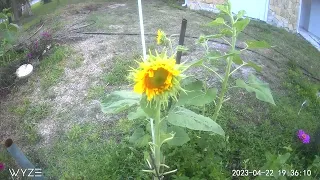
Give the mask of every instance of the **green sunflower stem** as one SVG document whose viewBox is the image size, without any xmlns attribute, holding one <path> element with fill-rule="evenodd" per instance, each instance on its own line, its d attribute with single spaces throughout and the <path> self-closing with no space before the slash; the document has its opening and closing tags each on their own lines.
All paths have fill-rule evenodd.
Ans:
<svg viewBox="0 0 320 180">
<path fill-rule="evenodd" d="M 160 124 L 160 110 L 161 106 L 159 105 L 157 105 L 156 114 L 155 113 L 154 134 L 155 140 L 154 151 L 155 165 L 155 169 L 157 173 L 156 174 L 160 175 L 160 171 L 161 157 L 161 141 L 160 137 L 161 133 Z M 158 176 L 157 178 L 159 178 Z"/>
<path fill-rule="evenodd" d="M 227 60 L 227 65 L 224 78 L 223 80 L 221 93 L 220 93 L 218 101 L 218 104 L 216 105 L 213 117 L 213 120 L 216 121 L 218 117 L 220 111 L 223 103 L 224 102 L 224 98 L 226 91 L 227 93 L 228 87 L 228 82 L 230 74 L 232 62 L 233 62 L 233 58 L 231 55 Z M 231 22 L 232 26 L 232 34 L 233 32 L 232 39 L 231 48 L 231 52 L 234 52 L 235 50 L 236 41 L 237 39 L 237 35 L 236 28 L 233 27 L 234 21 L 234 19 L 232 15 L 230 15 Z"/>
</svg>

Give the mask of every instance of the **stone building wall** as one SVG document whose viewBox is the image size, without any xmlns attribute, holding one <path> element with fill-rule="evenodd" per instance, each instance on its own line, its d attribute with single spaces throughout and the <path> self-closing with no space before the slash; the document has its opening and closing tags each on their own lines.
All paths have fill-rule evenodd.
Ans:
<svg viewBox="0 0 320 180">
<path fill-rule="evenodd" d="M 211 4 L 222 4 L 226 1 L 224 0 L 198 0 L 199 2 Z"/>
<path fill-rule="evenodd" d="M 297 29 L 300 5 L 300 0 L 270 0 L 268 16 L 267 22 L 273 25 L 286 28 L 288 30 L 293 31 Z"/>
<path fill-rule="evenodd" d="M 189 8 L 195 10 L 204 10 L 211 11 L 215 13 L 218 13 L 218 11 L 215 7 L 215 5 L 219 4 L 223 4 L 226 0 L 188 0 Z"/>
<path fill-rule="evenodd" d="M 267 21 L 268 23 L 278 27 L 283 27 L 290 31 L 294 31 L 297 29 L 300 5 L 300 0 L 269 0 L 269 5 L 268 16 Z M 215 7 L 214 5 L 218 4 L 222 4 L 227 0 L 188 0 L 190 5 L 189 8 L 197 10 L 201 9 L 205 10 L 214 11 Z"/>
</svg>

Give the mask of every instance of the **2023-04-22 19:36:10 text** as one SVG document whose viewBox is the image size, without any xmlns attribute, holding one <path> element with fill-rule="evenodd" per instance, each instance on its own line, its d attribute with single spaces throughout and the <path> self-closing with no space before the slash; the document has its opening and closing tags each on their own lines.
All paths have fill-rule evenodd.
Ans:
<svg viewBox="0 0 320 180">
<path fill-rule="evenodd" d="M 244 169 L 240 170 L 232 170 L 232 176 L 235 177 L 255 176 L 264 176 L 268 177 L 279 176 L 291 176 L 295 177 L 306 176 L 310 176 L 312 175 L 312 171 L 310 170 L 249 170 Z"/>
</svg>

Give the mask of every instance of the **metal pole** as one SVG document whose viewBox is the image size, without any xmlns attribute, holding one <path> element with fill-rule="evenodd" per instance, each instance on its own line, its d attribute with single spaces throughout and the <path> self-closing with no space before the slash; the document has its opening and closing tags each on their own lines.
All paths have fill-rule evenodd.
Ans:
<svg viewBox="0 0 320 180">
<path fill-rule="evenodd" d="M 145 62 L 146 58 L 146 47 L 145 43 L 144 28 L 143 20 L 142 7 L 141 0 L 138 0 L 139 17 L 140 24 L 141 38 L 143 53 L 143 59 Z"/>
<path fill-rule="evenodd" d="M 5 141 L 5 145 L 7 149 L 7 150 L 11 156 L 15 159 L 16 163 L 24 170 L 25 169 L 32 169 L 34 173 L 32 173 L 33 177 L 34 180 L 44 180 L 42 173 L 41 171 L 41 174 L 39 174 L 35 171 L 38 170 L 42 170 L 38 168 L 35 168 L 35 167 L 28 159 L 24 154 L 13 141 L 12 139 L 8 139 Z"/>
<path fill-rule="evenodd" d="M 183 19 L 182 22 L 180 34 L 179 41 L 179 45 L 183 46 L 184 45 L 185 33 L 186 33 L 187 21 L 186 19 Z M 179 64 L 180 64 L 181 60 L 182 53 L 183 52 L 179 51 L 177 53 L 176 59 L 176 63 Z"/>
<path fill-rule="evenodd" d="M 183 19 L 182 22 L 180 34 L 179 41 L 179 45 L 183 46 L 184 42 L 185 34 L 186 33 L 187 21 L 186 19 Z M 179 64 L 181 63 L 181 59 L 182 53 L 181 51 L 178 51 L 176 57 L 176 63 Z M 172 98 L 170 98 L 168 104 L 168 109 L 170 109 L 172 104 Z"/>
</svg>

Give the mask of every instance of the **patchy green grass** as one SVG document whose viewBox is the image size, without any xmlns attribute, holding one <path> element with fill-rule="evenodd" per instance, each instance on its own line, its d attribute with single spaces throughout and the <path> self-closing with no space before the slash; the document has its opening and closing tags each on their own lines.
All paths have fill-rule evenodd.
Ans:
<svg viewBox="0 0 320 180">
<path fill-rule="evenodd" d="M 111 70 L 108 74 L 103 77 L 103 79 L 106 84 L 113 85 L 119 85 L 126 84 L 129 82 L 127 76 L 128 78 L 130 68 L 128 67 L 137 67 L 138 64 L 134 61 L 137 60 L 137 62 L 140 58 L 140 57 L 136 55 L 131 58 L 131 59 L 127 57 L 116 56 L 113 60 L 114 64 Z"/>
<path fill-rule="evenodd" d="M 70 67 L 72 69 L 76 69 L 82 66 L 84 59 L 84 57 L 83 56 L 79 54 L 74 54 L 76 55 L 72 55 L 70 59 L 72 60 L 68 63 L 68 67 Z"/>
<path fill-rule="evenodd" d="M 140 154 L 138 150 L 131 148 L 127 141 L 129 132 L 132 126 L 132 122 L 125 120 L 121 120 L 115 124 L 96 125 L 90 124 L 74 125 L 66 135 L 60 137 L 60 139 L 55 143 L 53 148 L 45 150 L 44 153 L 49 154 L 48 163 L 48 167 L 46 171 L 46 176 L 62 179 L 136 179 L 136 177 L 147 178 L 143 172 L 142 173 L 138 167 L 143 167 L 143 154 Z M 124 140 L 118 143 L 120 139 Z"/>
<path fill-rule="evenodd" d="M 19 53 L 12 51 L 8 51 L 8 52 L 4 54 L 4 55 L 0 57 L 0 67 L 5 67 L 13 62 L 18 61 L 27 55 L 25 54 L 27 53 Z"/>
<path fill-rule="evenodd" d="M 112 22 L 110 18 L 111 17 L 106 16 L 106 14 L 96 13 L 98 12 L 94 12 L 88 16 L 87 19 L 89 21 L 94 21 L 95 23 L 94 25 L 89 28 L 94 29 L 103 29 L 104 31 L 108 30 L 109 26 Z"/>
<path fill-rule="evenodd" d="M 25 137 L 27 137 L 28 141 L 28 143 L 34 144 L 38 142 L 40 137 L 38 134 L 37 128 L 37 124 L 43 119 L 47 117 L 50 113 L 50 107 L 47 103 L 34 104 L 28 99 L 24 99 L 21 104 L 13 107 L 9 108 L 12 113 L 18 116 L 20 120 L 20 124 L 18 128 L 24 133 Z"/>
<path fill-rule="evenodd" d="M 10 155 L 5 148 L 5 146 L 1 145 L 0 148 L 0 162 L 5 163 L 5 167 L 7 169 L 3 171 L 0 172 L 0 179 L 9 179 L 11 175 L 10 174 L 9 170 L 7 170 L 9 167 L 10 168 L 18 168 L 14 166 L 15 164 L 14 160 Z"/>
<path fill-rule="evenodd" d="M 44 91 L 45 90 L 59 81 L 61 76 L 63 75 L 65 66 L 65 59 L 68 54 L 71 51 L 66 47 L 56 47 L 58 48 L 54 48 L 52 54 L 51 54 L 47 57 L 41 61 L 39 68 L 39 75 L 41 78 L 41 87 Z"/>
<path fill-rule="evenodd" d="M 265 23 L 255 21 L 251 21 L 249 26 L 244 32 L 240 38 L 240 40 L 253 39 L 261 40 L 265 40 L 273 46 L 273 54 L 265 54 L 276 62 L 275 63 L 282 65 L 284 67 L 286 67 L 289 60 L 294 61 L 297 65 L 306 70 L 314 77 L 320 79 L 320 72 L 318 69 L 320 60 L 319 51 L 308 42 L 300 36 L 296 34 L 290 33 L 283 29 L 275 27 Z"/>
<path fill-rule="evenodd" d="M 100 99 L 105 93 L 105 89 L 104 87 L 100 85 L 95 85 L 97 86 L 93 86 L 89 88 L 87 97 L 89 100 L 96 99 Z"/>
<path fill-rule="evenodd" d="M 52 0 L 50 3 L 44 4 L 41 2 L 35 3 L 31 8 L 33 15 L 34 16 L 26 17 L 22 18 L 21 23 L 22 23 L 25 30 L 36 24 L 42 19 L 46 17 L 46 15 L 54 13 L 59 9 L 63 8 L 67 5 L 72 4 L 84 2 L 87 2 L 84 0 Z M 109 0 L 107 0 L 93 0 L 93 2 L 105 2 Z"/>
<path fill-rule="evenodd" d="M 311 134 L 311 138 L 315 138 L 315 132 L 320 129 L 319 121 L 320 113 L 318 110 L 320 107 L 320 102 L 315 93 L 320 90 L 320 86 L 315 84 L 307 79 L 298 69 L 288 69 L 287 77 L 284 77 L 284 86 L 288 93 L 282 96 L 273 90 L 277 106 L 262 106 L 265 113 L 259 113 L 260 111 L 253 96 L 249 95 L 251 100 L 244 100 L 241 102 L 232 103 L 227 103 L 222 110 L 222 114 L 219 121 L 225 126 L 224 128 L 230 137 L 229 142 L 231 152 L 239 151 L 239 157 L 241 161 L 241 166 L 244 167 L 243 161 L 247 160 L 245 165 L 251 169 L 255 169 L 264 165 L 265 161 L 265 152 L 270 152 L 274 154 L 285 153 L 285 147 L 290 147 L 299 152 L 292 152 L 292 157 L 287 161 L 296 169 L 306 169 L 307 167 L 319 153 L 311 146 L 304 146 L 297 140 L 296 133 L 300 128 Z M 306 99 L 311 103 L 298 114 L 301 105 Z M 248 106 L 254 108 L 248 110 Z M 241 105 L 245 103 L 245 108 Z M 258 117 L 261 120 L 257 121 Z M 208 116 L 213 115 L 209 113 Z"/>
<path fill-rule="evenodd" d="M 15 122 L 7 128 L 13 128 L 14 130 L 19 132 L 22 138 L 19 142 L 16 142 L 18 146 L 22 150 L 32 163 L 38 167 L 39 157 L 37 156 L 37 152 L 33 152 L 28 149 L 23 148 L 27 146 L 32 147 L 41 141 L 41 137 L 38 133 L 38 127 L 37 125 L 51 113 L 51 107 L 47 103 L 39 102 L 40 103 L 31 102 L 31 99 L 25 98 L 8 108 L 10 113 L 12 113 L 16 118 Z M 6 165 L 6 169 L 0 173 L 0 179 L 11 179 L 9 168 L 12 168 L 16 170 L 20 168 L 4 147 L 4 146 L 0 145 L 0 162 L 4 162 Z M 18 177 L 22 179 L 22 177 Z"/>
</svg>

